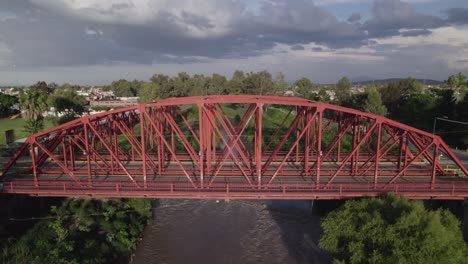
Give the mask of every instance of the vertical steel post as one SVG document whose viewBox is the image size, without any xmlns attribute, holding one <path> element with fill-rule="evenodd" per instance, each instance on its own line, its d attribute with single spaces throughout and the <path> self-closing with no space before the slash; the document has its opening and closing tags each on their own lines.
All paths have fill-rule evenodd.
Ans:
<svg viewBox="0 0 468 264">
<path fill-rule="evenodd" d="M 203 189 L 204 187 L 204 155 L 205 149 L 204 151 L 205 141 L 204 143 L 205 136 L 204 127 L 203 112 L 203 108 L 204 110 L 203 104 L 198 104 L 198 111 L 199 117 L 198 115 L 199 121 L 199 153 L 198 151 L 199 156 L 199 160 L 200 178 L 200 188 Z"/>
<path fill-rule="evenodd" d="M 399 171 L 400 170 L 402 166 L 401 165 L 402 161 L 402 157 L 404 153 L 404 137 L 402 136 L 399 140 L 399 148 L 400 146 L 399 150 L 398 163 L 397 167 Z"/>
<path fill-rule="evenodd" d="M 354 166 L 353 175 L 357 175 L 358 174 L 357 172 L 360 159 L 360 146 L 356 151 L 354 163 Z M 355 119 L 357 119 L 358 126 L 357 129 L 357 133 L 356 144 L 359 144 L 362 139 L 361 138 L 361 128 L 362 121 L 362 117 L 359 116 Z"/>
<path fill-rule="evenodd" d="M 65 142 L 65 136 L 63 136 L 62 139 L 62 151 L 64 164 L 67 168 L 68 167 L 67 152 L 67 150 Z"/>
<path fill-rule="evenodd" d="M 146 152 L 146 143 L 144 129 L 145 131 L 144 120 L 144 113 L 142 112 L 146 111 L 144 105 L 140 105 L 139 113 L 140 123 L 140 134 L 141 146 L 141 150 L 143 173 L 144 188 L 146 189 L 147 187 L 147 171 Z"/>
<path fill-rule="evenodd" d="M 258 188 L 260 189 L 262 184 L 262 175 L 261 177 L 262 171 L 262 124 L 263 104 L 261 103 L 257 103 L 256 115 L 255 122 L 255 153 L 256 171 Z"/>
<path fill-rule="evenodd" d="M 315 126 L 314 122 L 313 124 L 312 122 L 311 126 L 307 127 L 305 135 L 304 157 L 304 169 L 305 177 L 307 177 L 309 173 L 309 163 L 311 147 L 310 144 L 311 136 L 311 132 Z M 308 124 L 311 118 L 312 113 L 310 107 L 307 107 L 307 112 L 305 116 L 306 121 L 305 124 Z"/>
<path fill-rule="evenodd" d="M 91 187 L 92 185 L 91 166 L 90 161 L 90 154 L 89 141 L 89 137 L 88 126 L 90 125 L 89 122 L 87 122 L 83 124 L 84 128 L 85 144 L 87 145 L 85 146 L 86 152 L 87 167 L 88 179 L 88 183 Z"/>
<path fill-rule="evenodd" d="M 212 164 L 212 151 L 211 153 L 212 147 L 211 148 L 212 138 L 211 124 L 210 122 L 206 122 L 206 124 L 204 124 L 205 134 L 203 138 L 204 138 L 206 147 L 206 152 L 207 166 L 206 170 L 210 176 L 211 178 Z M 202 107 L 203 112 L 204 111 L 206 111 L 206 107 L 204 104 Z"/>
<path fill-rule="evenodd" d="M 30 151 L 32 163 L 33 174 L 34 178 L 34 186 L 37 187 L 38 187 L 38 178 L 37 171 L 36 156 L 36 152 L 33 143 L 30 143 Z"/>
<path fill-rule="evenodd" d="M 376 150 L 375 166 L 374 177 L 374 189 L 378 188 L 377 187 L 378 178 L 379 166 L 381 151 L 381 141 L 382 127 L 382 123 L 379 122 L 378 127 L 378 132 Z"/>
<path fill-rule="evenodd" d="M 436 179 L 436 175 L 437 161 L 437 157 L 439 149 L 439 143 L 435 143 L 437 144 L 434 144 L 434 153 L 432 159 L 433 157 L 433 164 L 431 176 L 431 189 L 434 189 L 434 187 Z"/>
<path fill-rule="evenodd" d="M 165 158 L 163 157 L 164 151 L 164 147 L 162 143 L 162 141 L 159 135 L 157 134 L 155 135 L 157 136 L 156 143 L 157 147 L 158 165 L 158 173 L 160 177 L 162 174 L 163 159 Z M 162 111 L 162 108 L 158 108 L 160 109 L 155 109 L 155 111 L 153 117 L 156 124 L 158 130 L 163 131 L 162 124 L 161 115 L 160 111 Z M 156 128 L 153 128 L 153 132 L 155 132 Z"/>
<path fill-rule="evenodd" d="M 69 140 L 70 144 L 69 146 L 70 158 L 71 168 L 73 172 L 75 169 L 75 158 L 73 145 L 70 139 L 71 136 L 69 136 Z"/>
<path fill-rule="evenodd" d="M 317 109 L 318 112 L 319 110 L 318 124 L 317 129 L 318 127 L 317 140 L 317 158 L 316 165 L 317 163 L 316 170 L 316 188 L 319 189 L 320 185 L 320 175 L 322 156 L 322 129 L 323 109 Z"/>
</svg>

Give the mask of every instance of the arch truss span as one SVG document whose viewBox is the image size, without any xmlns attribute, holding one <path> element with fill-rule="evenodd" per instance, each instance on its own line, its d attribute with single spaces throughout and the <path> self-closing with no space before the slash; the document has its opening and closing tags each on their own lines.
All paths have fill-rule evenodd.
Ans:
<svg viewBox="0 0 468 264">
<path fill-rule="evenodd" d="M 149 197 L 240 199 L 336 199 L 365 196 L 376 196 L 392 192 L 412 198 L 431 199 L 468 199 L 468 171 L 445 143 L 439 137 L 383 117 L 333 105 L 298 98 L 246 95 L 172 98 L 84 117 L 30 136 L 3 168 L 1 179 L 3 187 L 0 192 L 48 196 Z"/>
</svg>

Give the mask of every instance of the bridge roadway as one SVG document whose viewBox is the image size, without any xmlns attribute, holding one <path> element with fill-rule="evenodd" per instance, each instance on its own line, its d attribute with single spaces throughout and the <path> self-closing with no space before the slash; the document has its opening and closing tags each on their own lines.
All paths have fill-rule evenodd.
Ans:
<svg viewBox="0 0 468 264">
<path fill-rule="evenodd" d="M 353 176 L 349 168 L 334 178 L 333 182 L 326 185 L 341 164 L 329 161 L 322 163 L 320 181 L 318 185 L 316 175 L 298 175 L 303 163 L 298 163 L 290 160 L 286 163 L 272 182 L 268 183 L 276 169 L 279 161 L 274 161 L 269 169 L 263 173 L 262 183 L 259 187 L 253 174 L 249 178 L 253 184 L 247 184 L 245 178 L 239 175 L 238 168 L 234 162 L 226 162 L 216 178 L 206 177 L 203 186 L 195 176 L 198 169 L 192 162 L 181 161 L 185 168 L 193 178 L 194 184 L 190 183 L 185 175 L 181 175 L 180 167 L 172 161 L 168 161 L 161 176 L 148 174 L 145 185 L 141 171 L 142 161 L 128 161 L 125 166 L 135 179 L 139 187 L 129 180 L 127 175 L 121 168 L 112 172 L 103 169 L 94 164 L 90 167 L 94 174 L 90 179 L 87 174 L 87 168 L 84 157 L 77 157 L 74 173 L 79 182 L 71 181 L 69 175 L 65 174 L 52 162 L 46 162 L 41 169 L 40 183 L 38 187 L 32 179 L 27 167 L 30 163 L 28 159 L 23 159 L 17 162 L 25 164 L 23 169 L 17 169 L 14 174 L 4 176 L 2 192 L 43 196 L 73 196 L 118 197 L 175 198 L 251 199 L 338 199 L 360 197 L 364 193 L 368 196 L 378 196 L 387 191 L 417 199 L 451 199 L 464 200 L 468 195 L 468 180 L 456 176 L 439 178 L 432 184 L 428 172 L 432 166 L 426 162 L 419 162 L 412 166 L 403 177 L 399 177 L 395 182 L 389 184 L 396 172 L 396 160 L 380 162 L 380 172 L 378 182 L 374 185 L 374 173 L 371 169 L 363 175 Z M 466 167 L 468 164 L 468 152 L 456 151 L 457 155 Z M 439 163 L 444 164 L 448 162 L 442 158 Z M 362 160 L 358 165 L 364 165 Z M 445 167 L 450 170 L 450 166 Z"/>
</svg>

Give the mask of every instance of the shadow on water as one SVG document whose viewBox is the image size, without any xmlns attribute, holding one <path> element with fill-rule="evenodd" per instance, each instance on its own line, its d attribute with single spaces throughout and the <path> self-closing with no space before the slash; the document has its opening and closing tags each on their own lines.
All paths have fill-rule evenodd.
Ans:
<svg viewBox="0 0 468 264">
<path fill-rule="evenodd" d="M 288 201 L 274 200 L 269 202 L 268 207 L 270 214 L 278 226 L 281 230 L 281 238 L 288 251 L 290 257 L 294 258 L 297 263 L 331 263 L 332 259 L 318 247 L 321 234 L 320 217 L 313 209 L 313 201 L 302 200 L 296 201 Z"/>
</svg>

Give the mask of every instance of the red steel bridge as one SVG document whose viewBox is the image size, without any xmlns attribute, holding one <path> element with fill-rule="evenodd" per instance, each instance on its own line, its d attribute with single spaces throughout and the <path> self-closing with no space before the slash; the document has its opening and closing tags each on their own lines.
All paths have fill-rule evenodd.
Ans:
<svg viewBox="0 0 468 264">
<path fill-rule="evenodd" d="M 383 117 L 329 104 L 290 97 L 242 95 L 172 98 L 83 117 L 30 136 L 5 165 L 0 176 L 2 193 L 49 196 L 138 197 L 168 198 L 265 199 L 338 199 L 367 196 L 378 196 L 389 192 L 417 199 L 468 199 L 468 171 L 440 137 Z"/>
</svg>

